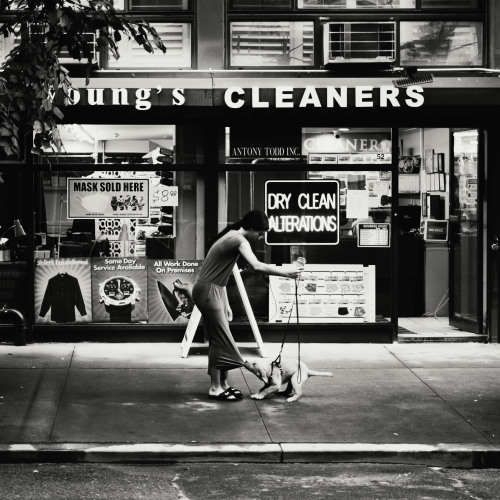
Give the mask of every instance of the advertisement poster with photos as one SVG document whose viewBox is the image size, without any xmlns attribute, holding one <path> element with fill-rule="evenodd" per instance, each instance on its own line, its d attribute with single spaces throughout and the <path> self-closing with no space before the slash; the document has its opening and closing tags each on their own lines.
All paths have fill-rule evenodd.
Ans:
<svg viewBox="0 0 500 500">
<path fill-rule="evenodd" d="M 148 261 L 148 299 L 149 307 L 148 322 L 154 324 L 187 324 L 195 306 L 189 290 L 193 286 L 203 261 L 199 260 L 164 260 L 157 259 Z"/>
<path fill-rule="evenodd" d="M 92 259 L 92 298 L 93 322 L 127 323 L 147 321 L 147 259 L 142 257 L 108 257 Z"/>
<path fill-rule="evenodd" d="M 298 302 L 298 315 L 301 321 L 312 323 L 335 323 L 348 322 L 352 323 L 375 322 L 375 266 L 351 265 L 338 265 L 306 264 L 304 271 L 299 281 L 296 295 L 294 280 L 276 276 L 270 276 L 269 313 L 269 321 L 273 323 L 282 323 L 295 322 L 297 313 L 296 304 Z"/>
<path fill-rule="evenodd" d="M 81 178 L 67 178 L 68 219 L 81 218 L 112 217 L 116 218 L 145 217 L 149 217 L 149 183 L 147 179 L 129 178 L 125 179 Z"/>
<path fill-rule="evenodd" d="M 83 323 L 92 321 L 92 299 L 91 276 L 91 266 L 89 258 L 59 258 L 55 259 L 36 259 L 35 264 L 34 289 L 35 297 L 35 322 L 40 324 L 47 323 Z"/>
</svg>

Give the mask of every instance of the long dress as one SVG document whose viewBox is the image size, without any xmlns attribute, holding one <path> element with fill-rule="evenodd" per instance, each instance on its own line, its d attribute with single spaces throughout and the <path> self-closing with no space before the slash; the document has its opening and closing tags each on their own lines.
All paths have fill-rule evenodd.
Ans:
<svg viewBox="0 0 500 500">
<path fill-rule="evenodd" d="M 227 315 L 227 305 L 224 291 L 234 266 L 240 254 L 238 250 L 241 244 L 248 244 L 247 240 L 237 231 L 231 230 L 216 241 L 209 251 L 193 288 L 193 300 L 203 316 L 205 328 L 205 334 L 209 342 L 208 369 L 214 368 L 225 371 L 244 366 L 244 361 L 236 345 L 230 330 Z"/>
</svg>

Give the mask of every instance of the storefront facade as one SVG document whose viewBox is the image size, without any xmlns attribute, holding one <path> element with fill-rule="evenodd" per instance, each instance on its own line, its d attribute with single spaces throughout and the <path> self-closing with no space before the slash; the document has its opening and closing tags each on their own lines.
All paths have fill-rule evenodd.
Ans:
<svg viewBox="0 0 500 500">
<path fill-rule="evenodd" d="M 409 0 L 388 11 L 380 2 L 209 2 L 170 2 L 164 33 L 174 33 L 181 49 L 170 56 L 171 69 L 162 69 L 157 59 L 146 63 L 132 51 L 121 68 L 103 57 L 88 86 L 76 76 L 73 104 L 65 107 L 61 131 L 66 153 L 31 154 L 30 143 L 23 163 L 2 163 L 2 231 L 19 221 L 26 235 L 12 227 L 1 255 L 2 302 L 22 312 L 38 340 L 147 338 L 180 341 L 194 312 L 182 286 L 193 282 L 214 235 L 253 208 L 267 211 L 272 225 L 266 239 L 253 248 L 260 259 L 276 265 L 291 265 L 300 256 L 306 258 L 306 271 L 296 291 L 294 283 L 255 275 L 243 266 L 227 289 L 234 313 L 233 330 L 238 341 L 252 339 L 252 316 L 265 340 L 280 340 L 285 330 L 300 331 L 303 341 L 348 342 L 390 342 L 397 340 L 398 318 L 433 314 L 483 340 L 498 342 L 498 253 L 494 247 L 499 225 L 496 191 L 495 146 L 499 131 L 493 125 L 500 109 L 500 85 L 495 68 L 493 3 Z M 371 48 L 376 32 L 380 54 L 370 62 L 369 50 L 359 54 L 361 24 Z M 447 33 L 428 58 L 430 30 L 437 25 Z M 282 53 L 266 51 L 277 39 L 281 40 Z M 394 67 L 419 66 L 417 75 Z"/>
</svg>

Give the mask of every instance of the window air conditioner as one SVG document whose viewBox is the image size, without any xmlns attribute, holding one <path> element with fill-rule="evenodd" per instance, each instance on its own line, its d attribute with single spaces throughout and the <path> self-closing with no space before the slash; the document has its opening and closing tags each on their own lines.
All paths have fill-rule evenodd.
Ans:
<svg viewBox="0 0 500 500">
<path fill-rule="evenodd" d="M 396 54 L 396 28 L 394 22 L 329 22 L 324 24 L 324 65 L 344 63 L 394 63 Z"/>
</svg>

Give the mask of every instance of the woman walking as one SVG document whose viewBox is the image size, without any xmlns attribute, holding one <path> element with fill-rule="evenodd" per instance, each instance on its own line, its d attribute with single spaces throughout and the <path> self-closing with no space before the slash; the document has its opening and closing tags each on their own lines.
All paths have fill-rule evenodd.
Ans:
<svg viewBox="0 0 500 500">
<path fill-rule="evenodd" d="M 232 369 L 243 367 L 245 363 L 233 339 L 228 323 L 232 318 L 232 312 L 229 306 L 226 287 L 235 263 L 241 255 L 252 269 L 258 272 L 296 279 L 300 277 L 301 269 L 283 269 L 266 264 L 258 260 L 251 248 L 250 242 L 263 238 L 269 227 L 267 215 L 258 209 L 249 212 L 239 221 L 220 233 L 208 253 L 193 288 L 193 300 L 200 311 L 204 320 L 206 334 L 209 342 L 208 369 L 210 380 L 209 398 L 224 401 L 236 401 L 242 398 L 242 393 L 227 384 L 227 372 Z"/>
</svg>

